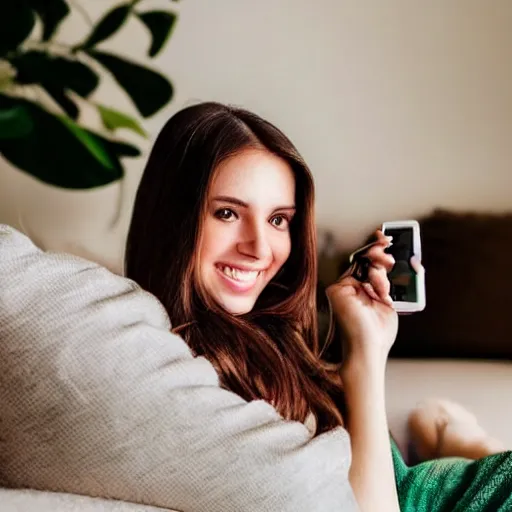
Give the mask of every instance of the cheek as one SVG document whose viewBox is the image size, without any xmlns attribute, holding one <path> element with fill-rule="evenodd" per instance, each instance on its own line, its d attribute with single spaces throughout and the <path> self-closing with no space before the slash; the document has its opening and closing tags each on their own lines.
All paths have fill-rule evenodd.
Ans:
<svg viewBox="0 0 512 512">
<path fill-rule="evenodd" d="M 212 236 L 212 228 L 206 222 L 204 227 L 205 227 L 202 238 L 198 253 L 200 270 L 203 270 L 206 263 L 210 260 L 215 257 L 216 247 L 215 240 L 215 236 Z"/>
<path fill-rule="evenodd" d="M 290 254 L 291 250 L 291 239 L 289 235 L 284 237 L 284 235 L 275 246 L 274 251 L 274 255 L 275 261 L 278 265 L 280 269 L 287 260 Z"/>
<path fill-rule="evenodd" d="M 202 242 L 199 252 L 200 266 L 212 263 L 229 250 L 233 242 L 232 238 L 233 236 L 228 224 L 222 224 L 215 220 L 210 218 L 205 221 Z"/>
</svg>

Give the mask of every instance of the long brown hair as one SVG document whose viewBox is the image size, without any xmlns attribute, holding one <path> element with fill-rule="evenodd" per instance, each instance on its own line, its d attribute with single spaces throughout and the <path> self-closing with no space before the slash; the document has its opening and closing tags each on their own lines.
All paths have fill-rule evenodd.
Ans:
<svg viewBox="0 0 512 512">
<path fill-rule="evenodd" d="M 333 399 L 342 389 L 337 366 L 322 361 L 317 329 L 316 290 L 317 269 L 316 234 L 314 215 L 314 185 L 310 171 L 291 141 L 276 127 L 254 114 L 242 109 L 209 102 L 185 108 L 169 119 L 157 138 L 138 188 L 127 243 L 125 259 L 125 274 L 160 299 L 167 310 L 174 330 L 182 336 L 195 354 L 204 356 L 212 362 L 219 374 L 222 385 L 248 400 L 261 399 L 271 402 L 284 418 L 304 421 L 310 411 L 317 417 L 317 434 L 342 424 L 342 417 Z M 296 182 L 296 214 L 290 226 L 292 247 L 289 259 L 259 297 L 252 311 L 236 317 L 225 311 L 210 298 L 197 278 L 197 255 L 200 244 L 209 188 L 218 165 L 245 148 L 263 148 L 285 160 L 292 168 Z"/>
</svg>

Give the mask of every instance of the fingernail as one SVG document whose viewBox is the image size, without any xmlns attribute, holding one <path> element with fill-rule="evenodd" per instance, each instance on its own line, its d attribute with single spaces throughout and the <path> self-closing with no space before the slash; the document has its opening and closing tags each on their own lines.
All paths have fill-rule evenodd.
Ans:
<svg viewBox="0 0 512 512">
<path fill-rule="evenodd" d="M 387 241 L 390 243 L 391 246 L 392 244 L 393 237 L 391 236 L 386 236 Z"/>
</svg>

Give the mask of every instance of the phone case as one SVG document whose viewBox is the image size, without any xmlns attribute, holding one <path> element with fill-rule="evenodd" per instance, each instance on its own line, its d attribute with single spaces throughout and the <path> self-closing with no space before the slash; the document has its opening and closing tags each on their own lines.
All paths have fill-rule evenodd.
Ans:
<svg viewBox="0 0 512 512">
<path fill-rule="evenodd" d="M 424 273 L 415 273 L 414 278 L 416 282 L 416 301 L 412 302 L 406 301 L 394 301 L 393 303 L 394 307 L 397 312 L 407 312 L 409 313 L 421 311 L 426 307 L 426 299 Z M 402 221 L 396 221 L 384 222 L 382 226 L 382 232 L 386 235 L 386 230 L 393 229 L 408 228 L 412 229 L 413 236 L 412 243 L 412 252 L 421 262 L 422 253 L 421 249 L 420 226 L 417 220 L 406 220 Z"/>
</svg>

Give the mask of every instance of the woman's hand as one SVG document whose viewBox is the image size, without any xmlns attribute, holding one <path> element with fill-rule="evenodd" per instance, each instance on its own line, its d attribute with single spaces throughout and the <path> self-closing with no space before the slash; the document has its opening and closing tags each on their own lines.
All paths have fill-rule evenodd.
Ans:
<svg viewBox="0 0 512 512">
<path fill-rule="evenodd" d="M 371 262 L 369 269 L 367 281 L 362 283 L 351 276 L 353 268 L 349 269 L 339 281 L 328 287 L 327 294 L 330 304 L 337 320 L 344 333 L 344 357 L 346 361 L 354 359 L 381 363 L 385 364 L 389 352 L 395 340 L 398 327 L 398 316 L 392 305 L 392 300 L 389 294 L 390 290 L 390 284 L 386 274 L 393 268 L 394 258 L 383 251 L 391 245 L 391 239 L 387 237 L 379 230 L 376 234 L 377 240 L 365 255 Z M 412 261 L 413 266 L 417 271 L 423 269 L 418 261 Z"/>
<path fill-rule="evenodd" d="M 352 451 L 352 462 L 349 474 L 349 479 L 361 511 L 385 510 L 398 512 L 400 508 L 397 494 L 389 440 L 389 430 L 386 413 L 385 392 L 385 367 L 389 351 L 394 342 L 398 327 L 398 317 L 389 294 L 390 286 L 387 274 L 394 266 L 394 258 L 383 251 L 390 245 L 390 239 L 377 230 L 377 241 L 365 254 L 370 263 L 366 282 L 361 282 L 352 276 L 353 268 L 349 269 L 338 282 L 327 288 L 327 295 L 332 309 L 340 326 L 344 332 L 344 360 L 342 368 L 342 375 L 347 416 L 345 425 L 350 435 Z M 420 262 L 410 261 L 417 272 L 422 270 Z"/>
</svg>

